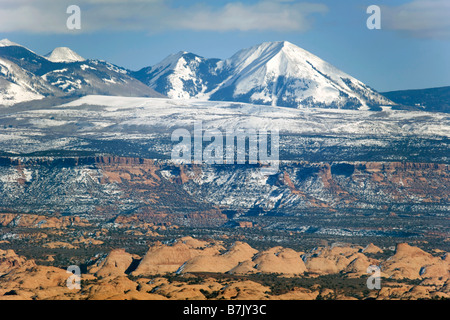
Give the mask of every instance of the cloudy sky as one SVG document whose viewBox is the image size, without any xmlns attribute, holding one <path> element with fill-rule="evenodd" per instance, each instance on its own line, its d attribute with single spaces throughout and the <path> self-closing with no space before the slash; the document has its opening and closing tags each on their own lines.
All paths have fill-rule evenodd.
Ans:
<svg viewBox="0 0 450 320">
<path fill-rule="evenodd" d="M 244 0 L 238 1 L 208 0 L 131 0 L 127 1 L 111 0 L 0 0 L 0 38 L 6 38 L 23 45 L 40 54 L 44 54 L 59 46 L 67 46 L 86 58 L 99 58 L 135 70 L 158 62 L 168 55 L 182 50 L 213 58 L 227 58 L 240 49 L 267 41 L 287 40 L 315 54 L 380 91 L 433 87 L 450 85 L 450 0 L 400 0 L 396 1 L 378 0 L 326 0 L 311 2 L 288 0 Z M 368 5 L 377 4 L 381 9 L 381 30 L 369 30 L 365 24 L 370 15 L 366 12 Z M 81 12 L 81 30 L 69 30 L 65 24 L 70 15 L 66 13 L 68 5 L 79 5 Z"/>
</svg>

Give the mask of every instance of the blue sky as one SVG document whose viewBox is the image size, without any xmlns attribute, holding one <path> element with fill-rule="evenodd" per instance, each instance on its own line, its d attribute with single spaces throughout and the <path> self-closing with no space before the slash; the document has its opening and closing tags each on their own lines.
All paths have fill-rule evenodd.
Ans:
<svg viewBox="0 0 450 320">
<path fill-rule="evenodd" d="M 366 0 L 326 0 L 311 2 L 288 0 L 214 1 L 138 0 L 123 1 L 115 0 L 58 0 L 0 0 L 0 38 L 6 38 L 23 45 L 40 54 L 44 54 L 59 46 L 68 46 L 84 57 L 102 59 L 133 70 L 157 63 L 168 55 L 182 50 L 213 58 L 227 58 L 239 50 L 266 41 L 287 40 L 317 55 L 379 91 L 424 88 L 450 85 L 450 0 L 404 0 L 398 1 Z M 65 9 L 71 4 L 77 4 L 81 10 L 81 30 L 68 30 L 66 26 L 68 15 Z M 381 30 L 370 30 L 366 27 L 367 7 L 373 4 L 381 7 Z"/>
</svg>

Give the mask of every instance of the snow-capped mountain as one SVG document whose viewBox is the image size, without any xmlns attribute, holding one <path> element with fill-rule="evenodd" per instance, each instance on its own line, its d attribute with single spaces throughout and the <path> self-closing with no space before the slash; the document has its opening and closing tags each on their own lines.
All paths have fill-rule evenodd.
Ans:
<svg viewBox="0 0 450 320">
<path fill-rule="evenodd" d="M 24 69 L 12 62 L 4 58 L 0 58 L 0 105 L 11 105 L 15 103 L 32 100 L 40 99 L 50 95 L 57 95 L 61 94 L 59 89 L 49 84 L 43 79 Z"/>
<path fill-rule="evenodd" d="M 134 76 L 157 91 L 162 93 L 171 98 L 182 99 L 208 97 L 212 90 L 216 88 L 223 80 L 226 76 L 222 67 L 224 62 L 219 59 L 207 59 L 192 53 L 180 51 L 176 54 L 170 55 L 159 63 L 151 67 L 144 68 L 134 73 Z"/>
<path fill-rule="evenodd" d="M 58 47 L 43 57 L 28 49 L 11 41 L 5 39 L 0 41 L 0 60 L 2 58 L 1 91 L 0 104 L 8 104 L 55 95 L 86 95 L 91 94 L 152 97 L 166 96 L 176 99 L 188 99 L 192 98 L 215 101 L 231 101 L 297 108 L 308 107 L 318 107 L 368 110 L 393 103 L 360 81 L 340 70 L 311 53 L 286 41 L 264 43 L 239 51 L 230 58 L 225 60 L 205 58 L 192 53 L 182 51 L 169 56 L 158 64 L 134 72 L 101 60 L 85 59 L 67 47 Z"/>
<path fill-rule="evenodd" d="M 210 96 L 211 100 L 233 100 L 290 107 L 326 107 L 355 109 L 381 105 L 391 104 L 388 100 L 361 82 L 309 52 L 286 41 L 281 42 L 268 42 L 240 51 L 225 61 L 225 67 L 233 71 L 231 77 L 223 82 L 218 90 Z"/>
<path fill-rule="evenodd" d="M 39 64 L 42 60 L 34 53 L 30 50 L 7 39 L 0 40 L 0 105 L 11 105 L 20 102 L 45 98 L 45 96 L 58 95 L 63 94 L 60 90 L 53 86 L 37 75 L 26 69 L 33 69 L 31 66 L 35 63 Z M 30 68 L 23 68 L 16 63 L 18 59 L 13 57 L 17 55 L 23 58 L 21 62 Z M 26 59 L 34 56 L 37 56 L 30 60 Z M 27 60 L 31 62 L 28 66 Z"/>
<path fill-rule="evenodd" d="M 95 60 L 86 60 L 84 61 L 55 63 L 54 68 L 41 75 L 44 80 L 57 87 L 67 94 L 83 95 L 95 93 L 96 94 L 126 96 L 163 97 L 149 87 L 129 75 L 126 69 L 119 67 L 105 61 Z"/>
<path fill-rule="evenodd" d="M 0 42 L 0 105 L 10 105 L 20 102 L 39 99 L 49 96 L 53 96 L 97 94 L 127 96 L 158 97 L 163 96 L 130 75 L 128 70 L 100 60 L 86 60 L 68 48 L 57 48 L 45 57 L 41 56 L 22 46 L 5 39 Z"/>
<path fill-rule="evenodd" d="M 17 46 L 21 46 L 18 44 L 13 42 L 8 39 L 5 38 L 5 39 L 0 40 L 0 47 Z"/>
<path fill-rule="evenodd" d="M 53 50 L 44 56 L 45 57 L 49 60 L 53 62 L 70 62 L 85 61 L 85 59 L 69 48 L 67 47 L 58 47 Z"/>
<path fill-rule="evenodd" d="M 156 90 L 172 98 L 199 98 L 211 100 L 246 102 L 289 107 L 329 107 L 334 108 L 367 109 L 374 106 L 394 104 L 360 81 L 340 70 L 309 52 L 286 41 L 280 42 L 267 42 L 240 51 L 228 59 L 224 60 L 204 58 L 191 53 L 182 52 L 168 57 L 153 67 L 144 68 L 136 73 L 136 77 Z"/>
</svg>

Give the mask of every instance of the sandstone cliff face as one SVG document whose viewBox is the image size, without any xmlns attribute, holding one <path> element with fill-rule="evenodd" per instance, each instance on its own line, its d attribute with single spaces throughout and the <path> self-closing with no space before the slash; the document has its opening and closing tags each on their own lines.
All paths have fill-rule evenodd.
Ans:
<svg viewBox="0 0 450 320">
<path fill-rule="evenodd" d="M 169 161 L 107 156 L 97 157 L 49 158 L 0 158 L 0 202 L 4 208 L 3 212 L 31 212 L 46 215 L 63 212 L 75 215 L 88 213 L 107 218 L 116 217 L 112 213 L 128 212 L 132 210 L 143 220 L 156 223 L 165 222 L 203 226 L 221 226 L 229 219 L 221 210 L 232 210 L 247 213 L 257 205 L 263 214 L 271 209 L 289 215 L 301 215 L 305 209 L 315 209 L 344 213 L 358 209 L 371 209 L 387 214 L 390 207 L 404 214 L 423 214 L 449 211 L 450 194 L 446 191 L 450 183 L 449 169 L 447 164 L 388 162 L 369 162 L 317 163 L 288 161 L 281 164 L 278 174 L 268 177 L 261 174 L 258 165 L 186 166 L 175 165 Z M 2 216 L 0 220 L 3 225 L 13 222 L 15 218 Z M 44 225 L 63 223 L 47 217 Z"/>
</svg>

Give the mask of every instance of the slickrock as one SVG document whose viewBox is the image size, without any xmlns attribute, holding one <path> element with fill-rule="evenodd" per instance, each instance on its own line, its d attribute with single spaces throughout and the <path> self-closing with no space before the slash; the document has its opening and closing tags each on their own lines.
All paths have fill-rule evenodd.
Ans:
<svg viewBox="0 0 450 320">
<path fill-rule="evenodd" d="M 305 264 L 309 272 L 319 274 L 319 275 L 326 274 L 334 274 L 339 272 L 340 271 L 334 261 L 330 259 L 322 257 L 314 257 L 312 258 L 307 260 Z"/>
<path fill-rule="evenodd" d="M 397 244 L 395 255 L 384 262 L 382 266 L 383 272 L 395 279 L 401 279 L 405 278 L 412 279 L 416 279 L 435 278 L 442 281 L 444 279 L 449 279 L 450 275 L 450 264 L 446 256 L 435 257 L 419 248 L 411 246 L 405 243 Z"/>
<path fill-rule="evenodd" d="M 357 253 L 362 249 L 359 247 L 351 247 L 334 245 L 330 248 L 326 247 L 322 247 L 318 248 L 311 254 L 305 255 L 305 265 L 309 272 L 321 275 L 324 274 L 334 274 L 344 270 L 348 267 L 351 262 L 360 257 Z"/>
<path fill-rule="evenodd" d="M 79 247 L 77 246 L 75 246 L 70 243 L 59 241 L 53 241 L 55 242 L 51 242 L 43 244 L 43 247 L 55 249 L 53 248 L 58 248 L 75 249 Z"/>
<path fill-rule="evenodd" d="M 228 299 L 245 300 L 267 300 L 269 297 L 267 292 L 270 292 L 270 288 L 249 280 L 228 284 L 220 293 L 217 297 L 217 299 L 223 299 L 230 300 Z"/>
<path fill-rule="evenodd" d="M 191 272 L 213 272 L 224 273 L 232 269 L 242 262 L 247 260 L 251 260 L 258 251 L 254 249 L 246 243 L 237 241 L 228 251 L 222 254 L 206 255 L 202 254 L 190 259 L 181 267 L 179 271 L 184 273 Z"/>
<path fill-rule="evenodd" d="M 92 238 L 93 237 L 86 238 L 82 236 L 78 239 L 72 242 L 75 244 L 90 245 L 102 245 L 103 243 L 103 241 Z"/>
<path fill-rule="evenodd" d="M 23 257 L 18 255 L 12 250 L 0 250 L 0 276 L 1 276 L 10 272 L 15 269 L 22 267 L 23 268 L 35 267 L 36 265 L 34 261 L 32 260 L 28 260 Z"/>
<path fill-rule="evenodd" d="M 199 255 L 210 256 L 218 254 L 223 247 L 217 245 L 209 246 L 207 242 L 201 242 L 190 237 L 186 237 L 176 241 L 171 247 L 160 243 L 150 248 L 136 269 L 132 274 L 135 275 L 143 275 L 162 274 L 170 272 L 175 272 L 187 261 Z"/>
<path fill-rule="evenodd" d="M 385 261 L 377 260 L 364 255 L 369 251 L 375 253 L 379 252 L 376 247 L 370 245 L 364 248 L 352 245 L 336 244 L 320 247 L 303 254 L 294 250 L 278 246 L 259 252 L 246 243 L 238 241 L 226 249 L 220 241 L 202 241 L 188 236 L 169 244 L 158 243 L 151 247 L 133 274 L 139 277 L 129 277 L 128 273 L 140 259 L 138 255 L 131 254 L 122 249 L 114 249 L 103 259 L 89 269 L 89 273 L 82 275 L 82 289 L 73 291 L 67 287 L 67 280 L 71 275 L 63 268 L 37 265 L 35 261 L 18 255 L 12 250 L 0 250 L 0 300 L 23 299 L 91 299 L 108 300 L 193 299 L 197 300 L 210 299 L 247 299 L 251 300 L 280 299 L 310 300 L 318 297 L 342 300 L 355 299 L 355 292 L 345 287 L 336 289 L 333 282 L 329 288 L 326 282 L 306 287 L 286 287 L 284 281 L 292 279 L 301 283 L 304 277 L 315 277 L 319 275 L 336 274 L 338 281 L 342 276 L 360 278 L 363 283 L 361 289 L 365 291 L 365 282 L 368 265 L 380 265 L 382 270 L 381 289 L 367 292 L 356 292 L 358 298 L 391 299 L 450 299 L 450 258 L 447 252 L 434 250 L 432 254 L 404 243 L 398 244 L 394 255 Z M 194 272 L 230 273 L 233 275 L 190 274 Z M 182 274 L 156 277 L 151 275 L 173 273 L 177 271 Z M 270 285 L 265 285 L 266 280 L 275 280 L 273 293 Z M 268 273 L 279 273 L 280 277 L 263 278 Z M 245 274 L 259 273 L 252 278 L 245 278 Z M 359 279 L 351 279 L 352 283 L 358 283 Z M 283 294 L 277 294 L 279 288 Z M 310 282 L 312 278 L 304 280 Z M 420 280 L 414 282 L 408 280 Z M 142 276 L 148 274 L 147 278 Z"/>
<path fill-rule="evenodd" d="M 155 295 L 144 291 L 138 291 L 136 282 L 132 281 L 125 276 L 120 276 L 115 278 L 110 278 L 106 280 L 102 280 L 92 285 L 86 290 L 88 293 L 88 299 L 93 300 L 153 300 L 161 300 L 165 298 L 159 295 Z"/>
<path fill-rule="evenodd" d="M 59 268 L 43 266 L 36 266 L 24 269 L 22 268 L 16 269 L 4 276 L 0 290 L 0 298 L 5 297 L 5 293 L 13 291 L 22 299 L 28 299 L 32 298 L 40 300 L 49 299 L 55 299 L 65 297 L 65 295 L 71 293 L 66 284 L 69 274 L 64 270 Z"/>
<path fill-rule="evenodd" d="M 109 277 L 116 276 L 125 275 L 125 271 L 129 268 L 132 263 L 134 258 L 137 259 L 139 258 L 128 253 L 123 249 L 117 249 L 110 252 L 109 254 L 98 266 L 91 269 L 90 270 L 91 273 L 95 273 L 96 276 L 101 277 Z"/>
<path fill-rule="evenodd" d="M 379 266 L 380 262 L 379 260 L 369 258 L 363 254 L 361 253 L 357 253 L 351 257 L 353 259 L 347 266 L 344 270 L 345 272 L 350 274 L 350 276 L 354 277 L 358 277 L 363 275 L 367 275 L 367 271 L 368 267 L 372 265 Z"/>
<path fill-rule="evenodd" d="M 176 300 L 205 300 L 206 298 L 203 292 L 210 292 L 215 290 L 219 290 L 221 286 L 216 283 L 212 285 L 207 283 L 198 284 L 194 284 L 180 283 L 176 282 L 174 283 L 166 283 L 159 286 L 154 289 L 153 292 L 158 294 L 169 299 Z"/>
<path fill-rule="evenodd" d="M 238 265 L 228 271 L 228 273 L 233 274 L 243 275 L 248 274 L 256 273 L 257 272 L 256 265 L 252 260 L 248 260 L 238 263 Z"/>
<path fill-rule="evenodd" d="M 302 274 L 306 271 L 306 267 L 300 256 L 302 254 L 291 249 L 278 246 L 259 253 L 254 258 L 252 261 L 248 260 L 241 263 L 230 271 L 231 273 L 240 274 L 245 274 L 258 272 L 269 273 L 275 273 L 287 275 L 298 275 Z"/>
<path fill-rule="evenodd" d="M 319 294 L 319 292 L 317 291 L 313 291 L 303 288 L 295 288 L 289 292 L 279 295 L 278 295 L 273 299 L 280 300 L 315 300 Z"/>
<path fill-rule="evenodd" d="M 362 251 L 364 253 L 370 253 L 374 254 L 383 252 L 383 250 L 372 243 L 371 243 L 365 247 Z"/>
<path fill-rule="evenodd" d="M 42 215 L 30 214 L 3 213 L 0 213 L 0 226 L 7 227 L 5 226 L 14 227 L 37 228 L 52 228 L 59 229 L 64 228 L 70 226 L 78 226 L 83 227 L 91 225 L 87 220 L 79 217 L 51 217 Z"/>
</svg>

